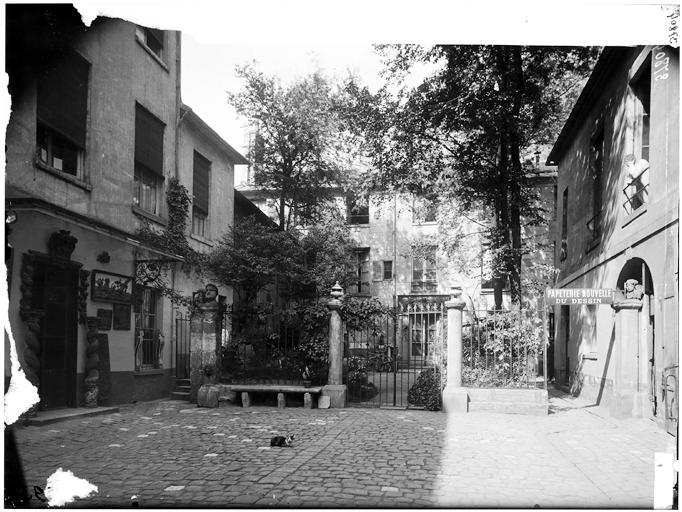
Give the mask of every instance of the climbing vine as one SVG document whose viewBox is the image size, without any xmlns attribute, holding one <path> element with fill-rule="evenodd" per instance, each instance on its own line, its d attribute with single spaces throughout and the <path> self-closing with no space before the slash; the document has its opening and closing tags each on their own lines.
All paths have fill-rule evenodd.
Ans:
<svg viewBox="0 0 682 512">
<path fill-rule="evenodd" d="M 166 227 L 161 231 L 156 231 L 147 221 L 137 230 L 136 234 L 139 238 L 153 247 L 163 251 L 184 258 L 181 267 L 188 276 L 191 272 L 199 273 L 201 268 L 201 255 L 190 246 L 185 235 L 189 214 L 190 196 L 187 188 L 182 185 L 177 178 L 171 178 L 168 183 L 166 198 L 168 210 L 168 221 Z M 137 263 L 135 279 L 137 283 L 156 288 L 174 304 L 189 307 L 192 302 L 192 298 L 181 294 L 167 284 L 166 279 L 170 270 L 180 262 L 159 259 L 158 261 L 142 262 Z"/>
</svg>

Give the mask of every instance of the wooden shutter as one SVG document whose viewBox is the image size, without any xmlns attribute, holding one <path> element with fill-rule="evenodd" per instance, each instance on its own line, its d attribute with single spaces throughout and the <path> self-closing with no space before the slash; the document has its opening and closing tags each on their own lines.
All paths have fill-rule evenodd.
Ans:
<svg viewBox="0 0 682 512">
<path fill-rule="evenodd" d="M 38 82 L 37 91 L 37 114 L 39 121 L 43 123 L 81 148 L 85 149 L 89 72 L 91 64 L 74 52 L 67 52 L 55 66 L 46 72 Z"/>
<path fill-rule="evenodd" d="M 209 195 L 210 161 L 194 150 L 193 173 L 193 205 L 207 215 L 208 215 Z"/>
<path fill-rule="evenodd" d="M 139 105 L 136 105 L 135 126 L 135 161 L 159 176 L 163 178 L 163 137 L 165 124 Z"/>
<path fill-rule="evenodd" d="M 383 261 L 373 261 L 373 280 L 375 281 L 379 281 L 383 280 Z"/>
</svg>

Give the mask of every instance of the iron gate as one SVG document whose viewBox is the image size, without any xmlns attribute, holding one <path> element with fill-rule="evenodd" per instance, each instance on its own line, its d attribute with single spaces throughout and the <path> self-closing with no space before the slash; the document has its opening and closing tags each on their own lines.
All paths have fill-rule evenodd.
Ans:
<svg viewBox="0 0 682 512">
<path fill-rule="evenodd" d="M 175 321 L 175 375 L 176 379 L 190 379 L 190 317 L 188 314 L 184 315 L 177 314 Z"/>
<path fill-rule="evenodd" d="M 375 327 L 360 331 L 350 329 L 344 325 L 344 336 L 346 363 L 345 374 L 349 405 L 361 407 L 397 407 L 402 408 L 422 406 L 419 389 L 432 379 L 436 379 L 442 390 L 443 377 L 441 372 L 445 351 L 445 316 L 444 303 L 449 296 L 399 296 L 397 307 L 378 322 Z"/>
</svg>

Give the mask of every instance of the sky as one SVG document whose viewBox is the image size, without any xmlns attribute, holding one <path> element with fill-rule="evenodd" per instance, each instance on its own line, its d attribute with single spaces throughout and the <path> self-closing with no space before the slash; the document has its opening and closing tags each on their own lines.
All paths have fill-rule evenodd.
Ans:
<svg viewBox="0 0 682 512">
<path fill-rule="evenodd" d="M 279 77 L 286 83 L 319 69 L 334 81 L 343 79 L 349 72 L 362 77 L 363 83 L 374 89 L 378 88 L 381 82 L 380 78 L 381 62 L 370 45 L 306 44 L 275 45 L 271 44 L 200 44 L 191 34 L 182 34 L 182 100 L 189 106 L 232 146 L 239 150 L 244 149 L 247 120 L 239 118 L 234 108 L 228 104 L 226 91 L 237 92 L 242 88 L 242 82 L 235 74 L 235 66 L 251 63 L 265 72 Z"/>
<path fill-rule="evenodd" d="M 380 60 L 371 47 L 372 43 L 418 43 L 559 44 L 666 44 L 670 27 L 669 8 L 647 1 L 584 0 L 580 2 L 557 1 L 513 2 L 491 1 L 478 3 L 449 0 L 346 0 L 339 2 L 328 0 L 207 0 L 127 1 L 101 2 L 88 0 L 74 3 L 87 24 L 99 14 L 123 18 L 147 26 L 182 31 L 182 100 L 235 149 L 244 151 L 246 124 L 227 103 L 226 91 L 237 92 L 241 85 L 234 72 L 235 66 L 256 60 L 259 69 L 288 81 L 314 70 L 316 66 L 333 78 L 343 78 L 350 69 L 372 88 L 379 86 Z"/>
</svg>

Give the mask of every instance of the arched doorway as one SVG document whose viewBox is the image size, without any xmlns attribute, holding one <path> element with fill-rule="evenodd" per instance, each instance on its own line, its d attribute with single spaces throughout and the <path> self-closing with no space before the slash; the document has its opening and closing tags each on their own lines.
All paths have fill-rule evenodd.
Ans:
<svg viewBox="0 0 682 512">
<path fill-rule="evenodd" d="M 655 417 L 662 410 L 660 406 L 657 391 L 657 382 L 656 359 L 657 350 L 655 337 L 654 290 L 652 277 L 648 266 L 643 259 L 636 257 L 627 261 L 621 270 L 617 282 L 617 289 L 624 290 L 627 280 L 634 280 L 642 286 L 643 294 L 641 298 L 643 304 L 640 316 L 638 383 L 638 391 L 647 393 L 651 404 L 651 416 Z"/>
</svg>

